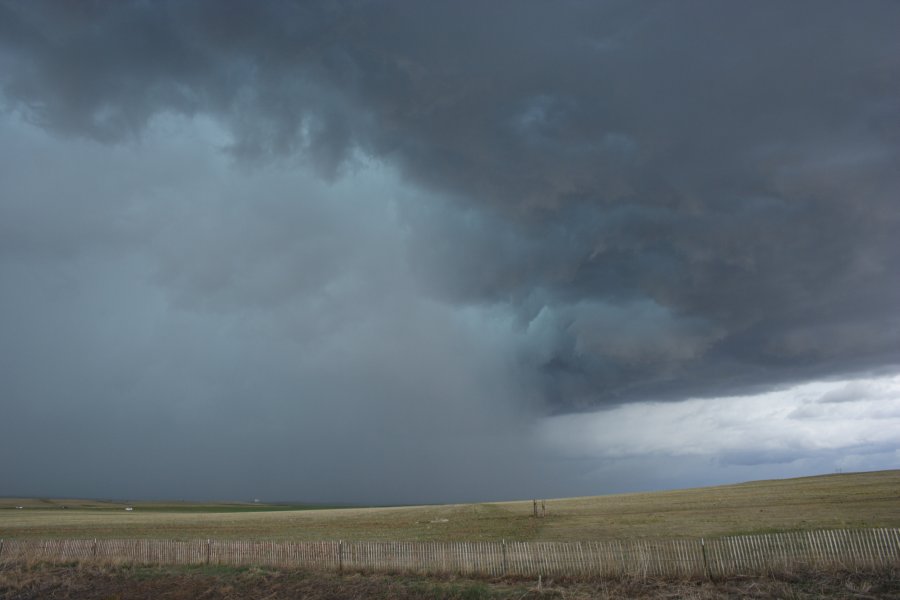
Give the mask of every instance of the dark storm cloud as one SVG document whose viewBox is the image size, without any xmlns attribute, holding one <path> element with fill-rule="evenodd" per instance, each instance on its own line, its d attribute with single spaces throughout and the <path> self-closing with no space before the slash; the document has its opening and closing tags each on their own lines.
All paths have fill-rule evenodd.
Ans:
<svg viewBox="0 0 900 600">
<path fill-rule="evenodd" d="M 899 191 L 900 187 L 900 4 L 873 2 L 615 2 L 369 3 L 217 2 L 7 3 L 2 10 L 3 92 L 9 104 L 51 131 L 116 143 L 136 136 L 159 113 L 210 114 L 227 125 L 234 137 L 227 150 L 250 163 L 298 154 L 331 180 L 351 171 L 357 154 L 382 159 L 432 194 L 401 203 L 402 218 L 409 228 L 409 255 L 419 285 L 438 300 L 460 306 L 497 306 L 516 315 L 520 379 L 536 387 L 558 411 L 605 402 L 716 393 L 895 365 L 900 357 Z M 172 261 L 159 275 L 190 304 L 220 288 L 247 292 L 228 299 L 239 304 L 288 297 L 292 291 L 218 279 L 201 261 Z M 302 272 L 322 278 L 342 266 L 309 264 Z M 295 257 L 315 251 L 288 242 L 281 248 Z M 235 258 L 250 270 L 262 263 L 250 252 Z"/>
<path fill-rule="evenodd" d="M 224 132 L 209 122 L 167 116 L 150 123 L 139 144 L 106 145 L 79 139 L 58 139 L 13 117 L 0 121 L 0 178 L 5 192 L 0 203 L 0 223 L 6 233 L 0 260 L 0 453 L 14 457 L 0 468 L 0 494 L 335 500 L 346 502 L 408 502 L 526 496 L 533 481 L 527 395 L 513 379 L 510 342 L 450 306 L 419 297 L 405 265 L 403 240 L 393 208 L 397 177 L 377 166 L 358 166 L 353 177 L 327 184 L 297 165 L 236 169 L 225 156 L 207 150 Z"/>
</svg>

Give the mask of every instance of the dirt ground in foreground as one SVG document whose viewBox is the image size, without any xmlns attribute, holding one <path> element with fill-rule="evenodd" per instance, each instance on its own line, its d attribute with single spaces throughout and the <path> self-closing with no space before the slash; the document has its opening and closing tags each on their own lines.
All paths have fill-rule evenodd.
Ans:
<svg viewBox="0 0 900 600">
<path fill-rule="evenodd" d="M 473 600 L 557 598 L 571 600 L 592 598 L 689 599 L 750 598 L 809 598 L 900 599 L 900 572 L 807 574 L 781 578 L 736 578 L 717 582 L 695 581 L 641 581 L 625 580 L 586 582 L 542 581 L 539 588 L 537 581 L 490 581 L 375 574 L 337 574 L 259 569 L 108 567 L 77 565 L 0 566 L 0 597 L 4 600 L 145 600 L 332 599 L 404 599 L 423 598 Z"/>
</svg>

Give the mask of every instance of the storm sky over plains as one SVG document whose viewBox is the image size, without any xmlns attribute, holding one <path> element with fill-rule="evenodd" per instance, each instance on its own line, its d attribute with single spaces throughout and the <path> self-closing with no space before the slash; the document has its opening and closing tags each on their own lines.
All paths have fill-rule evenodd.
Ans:
<svg viewBox="0 0 900 600">
<path fill-rule="evenodd" d="M 0 495 L 332 501 L 358 503 L 469 501 L 594 494 L 900 466 L 900 4 L 891 0 L 735 1 L 258 2 L 174 1 L 0 2 L 0 453 Z"/>
</svg>

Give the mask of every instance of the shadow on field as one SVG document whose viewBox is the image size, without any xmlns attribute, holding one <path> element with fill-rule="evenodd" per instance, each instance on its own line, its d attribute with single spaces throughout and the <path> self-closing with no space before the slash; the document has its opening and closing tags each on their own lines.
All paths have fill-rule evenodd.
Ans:
<svg viewBox="0 0 900 600">
<path fill-rule="evenodd" d="M 144 599 L 185 600 L 200 598 L 208 600 L 232 600 L 263 597 L 268 600 L 307 599 L 398 599 L 428 598 L 454 600 L 556 598 L 575 600 L 593 598 L 695 599 L 748 598 L 770 599 L 779 598 L 900 598 L 900 574 L 892 571 L 869 573 L 855 572 L 806 573 L 776 578 L 733 578 L 717 582 L 676 580 L 636 580 L 624 579 L 589 582 L 490 580 L 418 577 L 408 575 L 312 573 L 302 571 L 214 567 L 178 568 L 80 565 L 19 564 L 4 566 L 0 571 L 0 598 L 7 600 L 57 599 L 62 600 L 109 600 Z"/>
</svg>

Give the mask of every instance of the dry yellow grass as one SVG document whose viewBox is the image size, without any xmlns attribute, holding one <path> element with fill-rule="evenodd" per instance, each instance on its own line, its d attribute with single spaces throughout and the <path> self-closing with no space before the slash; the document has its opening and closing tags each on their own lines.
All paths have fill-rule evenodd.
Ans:
<svg viewBox="0 0 900 600">
<path fill-rule="evenodd" d="M 586 540 L 616 537 L 709 537 L 741 533 L 824 528 L 900 527 L 900 471 L 846 474 L 662 492 L 548 500 L 546 518 L 533 519 L 531 501 L 480 504 L 407 507 L 248 512 L 246 505 L 200 507 L 171 505 L 146 511 L 137 503 L 135 512 L 125 512 L 121 506 L 67 500 L 68 510 L 13 509 L 14 504 L 27 505 L 36 501 L 5 499 L 0 505 L 0 537 L 108 538 L 112 537 L 313 540 L 323 539 L 420 540 Z"/>
</svg>

